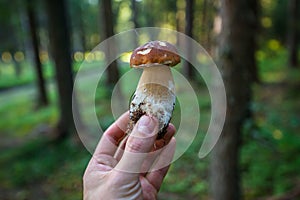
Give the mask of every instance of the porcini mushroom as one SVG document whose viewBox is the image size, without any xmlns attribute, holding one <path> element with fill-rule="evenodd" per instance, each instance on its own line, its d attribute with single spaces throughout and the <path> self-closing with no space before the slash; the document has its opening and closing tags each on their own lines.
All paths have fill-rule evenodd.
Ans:
<svg viewBox="0 0 300 200">
<path fill-rule="evenodd" d="M 128 134 L 132 131 L 133 127 L 140 117 L 145 114 L 149 116 L 153 116 L 157 118 L 159 122 L 159 126 L 158 139 L 162 138 L 165 133 L 172 116 L 175 104 L 176 97 L 175 94 L 175 87 L 173 77 L 170 68 L 174 66 L 180 62 L 180 58 L 175 47 L 171 43 L 160 41 L 151 41 L 135 49 L 132 54 L 130 60 L 130 66 L 134 68 L 142 68 L 143 71 L 136 90 L 132 98 L 130 105 L 130 120 L 127 132 Z"/>
</svg>

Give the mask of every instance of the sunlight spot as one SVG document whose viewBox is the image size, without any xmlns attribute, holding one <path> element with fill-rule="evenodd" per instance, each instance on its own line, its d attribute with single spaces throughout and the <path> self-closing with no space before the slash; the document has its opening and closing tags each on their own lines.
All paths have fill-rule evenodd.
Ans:
<svg viewBox="0 0 300 200">
<path fill-rule="evenodd" d="M 105 56 L 104 52 L 100 51 L 95 51 L 94 54 L 94 58 L 96 61 L 100 61 L 104 59 L 105 57 Z"/>
<path fill-rule="evenodd" d="M 132 52 L 127 52 L 123 53 L 120 57 L 120 59 L 122 62 L 129 63 L 130 61 L 130 59 Z"/>
<path fill-rule="evenodd" d="M 272 1 L 270 0 L 262 0 L 261 3 L 262 7 L 265 8 L 270 8 Z"/>
<path fill-rule="evenodd" d="M 274 51 L 279 50 L 280 46 L 280 42 L 278 40 L 272 39 L 268 41 L 268 45 L 269 49 L 273 50 Z"/>
<path fill-rule="evenodd" d="M 3 62 L 8 63 L 12 61 L 12 56 L 10 52 L 4 52 L 2 53 L 2 57 L 1 57 Z"/>
<path fill-rule="evenodd" d="M 74 53 L 74 59 L 77 63 L 78 62 L 82 61 L 84 57 L 82 52 L 78 52 L 80 51 Z"/>
<path fill-rule="evenodd" d="M 99 34 L 92 34 L 90 37 L 90 43 L 93 44 L 98 44 L 100 42 L 100 38 Z"/>
<path fill-rule="evenodd" d="M 205 64 L 209 62 L 207 55 L 203 54 L 204 53 L 199 53 L 197 56 L 197 58 L 201 64 Z"/>
<path fill-rule="evenodd" d="M 183 20 L 185 19 L 185 11 L 181 10 L 177 11 L 176 15 L 176 19 Z"/>
<path fill-rule="evenodd" d="M 177 9 L 185 9 L 186 5 L 186 2 L 184 1 L 176 1 L 176 5 Z"/>
<path fill-rule="evenodd" d="M 273 131 L 273 138 L 277 140 L 283 139 L 282 138 L 283 135 L 281 130 L 276 129 L 276 130 Z"/>
<path fill-rule="evenodd" d="M 94 59 L 94 54 L 93 54 L 89 52 L 85 52 L 84 57 L 87 62 L 92 62 Z"/>
<path fill-rule="evenodd" d="M 14 59 L 18 62 L 20 62 L 24 60 L 24 56 L 25 57 L 23 52 L 19 51 L 17 51 L 14 55 Z"/>
<path fill-rule="evenodd" d="M 175 29 L 176 28 L 172 25 L 168 23 L 164 23 L 160 26 L 163 28 L 171 29 Z"/>
<path fill-rule="evenodd" d="M 258 50 L 255 55 L 257 60 L 261 60 L 265 59 L 266 56 L 264 52 L 260 50 Z"/>
<path fill-rule="evenodd" d="M 169 34 L 163 31 L 162 30 L 159 34 L 158 39 L 164 41 L 166 41 L 170 43 L 175 45 L 177 43 L 177 39 L 176 35 L 172 34 Z M 170 29 L 174 29 L 174 27 L 173 27 L 169 24 L 163 24 L 162 27 L 165 28 Z"/>
<path fill-rule="evenodd" d="M 120 15 L 119 18 L 123 19 L 125 22 L 125 20 L 129 20 L 130 19 L 132 14 L 131 11 L 131 10 L 128 4 L 125 4 L 123 3 L 120 8 L 119 15 Z"/>
<path fill-rule="evenodd" d="M 132 12 L 130 4 L 130 2 L 126 1 L 120 1 L 121 3 L 119 5 L 119 10 L 117 20 L 116 28 L 117 32 L 122 32 L 126 30 L 134 28 L 134 23 L 130 20 L 132 20 Z"/>
<path fill-rule="evenodd" d="M 261 23 L 264 28 L 270 28 L 272 25 L 272 21 L 270 17 L 264 17 L 261 19 Z"/>
<path fill-rule="evenodd" d="M 48 53 L 47 51 L 40 51 L 39 55 L 41 63 L 43 64 L 47 62 L 49 60 Z"/>
</svg>

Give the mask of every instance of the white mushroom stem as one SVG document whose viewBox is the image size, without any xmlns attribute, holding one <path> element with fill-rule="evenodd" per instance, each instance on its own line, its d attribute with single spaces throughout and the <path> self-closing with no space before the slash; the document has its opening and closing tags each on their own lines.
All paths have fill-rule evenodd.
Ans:
<svg viewBox="0 0 300 200">
<path fill-rule="evenodd" d="M 144 85 L 149 83 L 158 84 L 167 88 L 175 95 L 174 80 L 169 66 L 163 65 L 153 64 L 143 68 L 143 72 L 140 78 L 137 88 L 138 89 Z"/>
<path fill-rule="evenodd" d="M 139 118 L 144 114 L 151 116 L 155 116 L 159 122 L 159 136 L 164 134 L 166 128 L 171 118 L 176 98 L 175 95 L 175 89 L 173 77 L 169 66 L 153 64 L 151 67 L 151 65 L 143 68 L 143 72 L 134 95 L 132 101 L 130 105 L 130 117 L 132 122 L 129 128 L 129 132 L 131 132 L 130 128 L 131 129 Z"/>
</svg>

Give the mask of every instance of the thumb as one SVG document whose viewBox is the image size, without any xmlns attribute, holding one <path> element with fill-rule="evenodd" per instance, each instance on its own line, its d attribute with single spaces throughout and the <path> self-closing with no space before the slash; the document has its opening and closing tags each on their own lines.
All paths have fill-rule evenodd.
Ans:
<svg viewBox="0 0 300 200">
<path fill-rule="evenodd" d="M 157 119 L 145 115 L 140 118 L 130 135 L 127 141 L 124 153 L 120 161 L 117 165 L 115 169 L 127 172 L 136 173 L 140 173 L 141 167 L 145 158 L 151 150 L 154 144 L 155 140 L 157 136 L 158 128 L 158 123 Z"/>
</svg>

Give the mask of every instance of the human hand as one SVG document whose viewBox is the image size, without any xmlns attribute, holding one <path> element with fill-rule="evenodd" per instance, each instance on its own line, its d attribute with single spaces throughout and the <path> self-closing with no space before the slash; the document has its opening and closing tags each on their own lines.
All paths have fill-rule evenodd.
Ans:
<svg viewBox="0 0 300 200">
<path fill-rule="evenodd" d="M 113 124 L 104 133 L 88 165 L 83 178 L 84 196 L 84 200 L 107 199 L 156 199 L 159 190 L 163 180 L 168 170 L 174 154 L 175 148 L 175 138 L 173 137 L 175 133 L 175 127 L 170 124 L 164 137 L 160 140 L 156 140 L 158 129 L 158 121 L 154 118 L 143 115 L 137 123 L 129 137 L 125 139 L 123 145 L 119 142 L 125 137 L 125 132 L 129 118 L 129 114 L 125 113 Z M 124 149 L 126 150 L 122 150 L 122 145 Z"/>
</svg>

